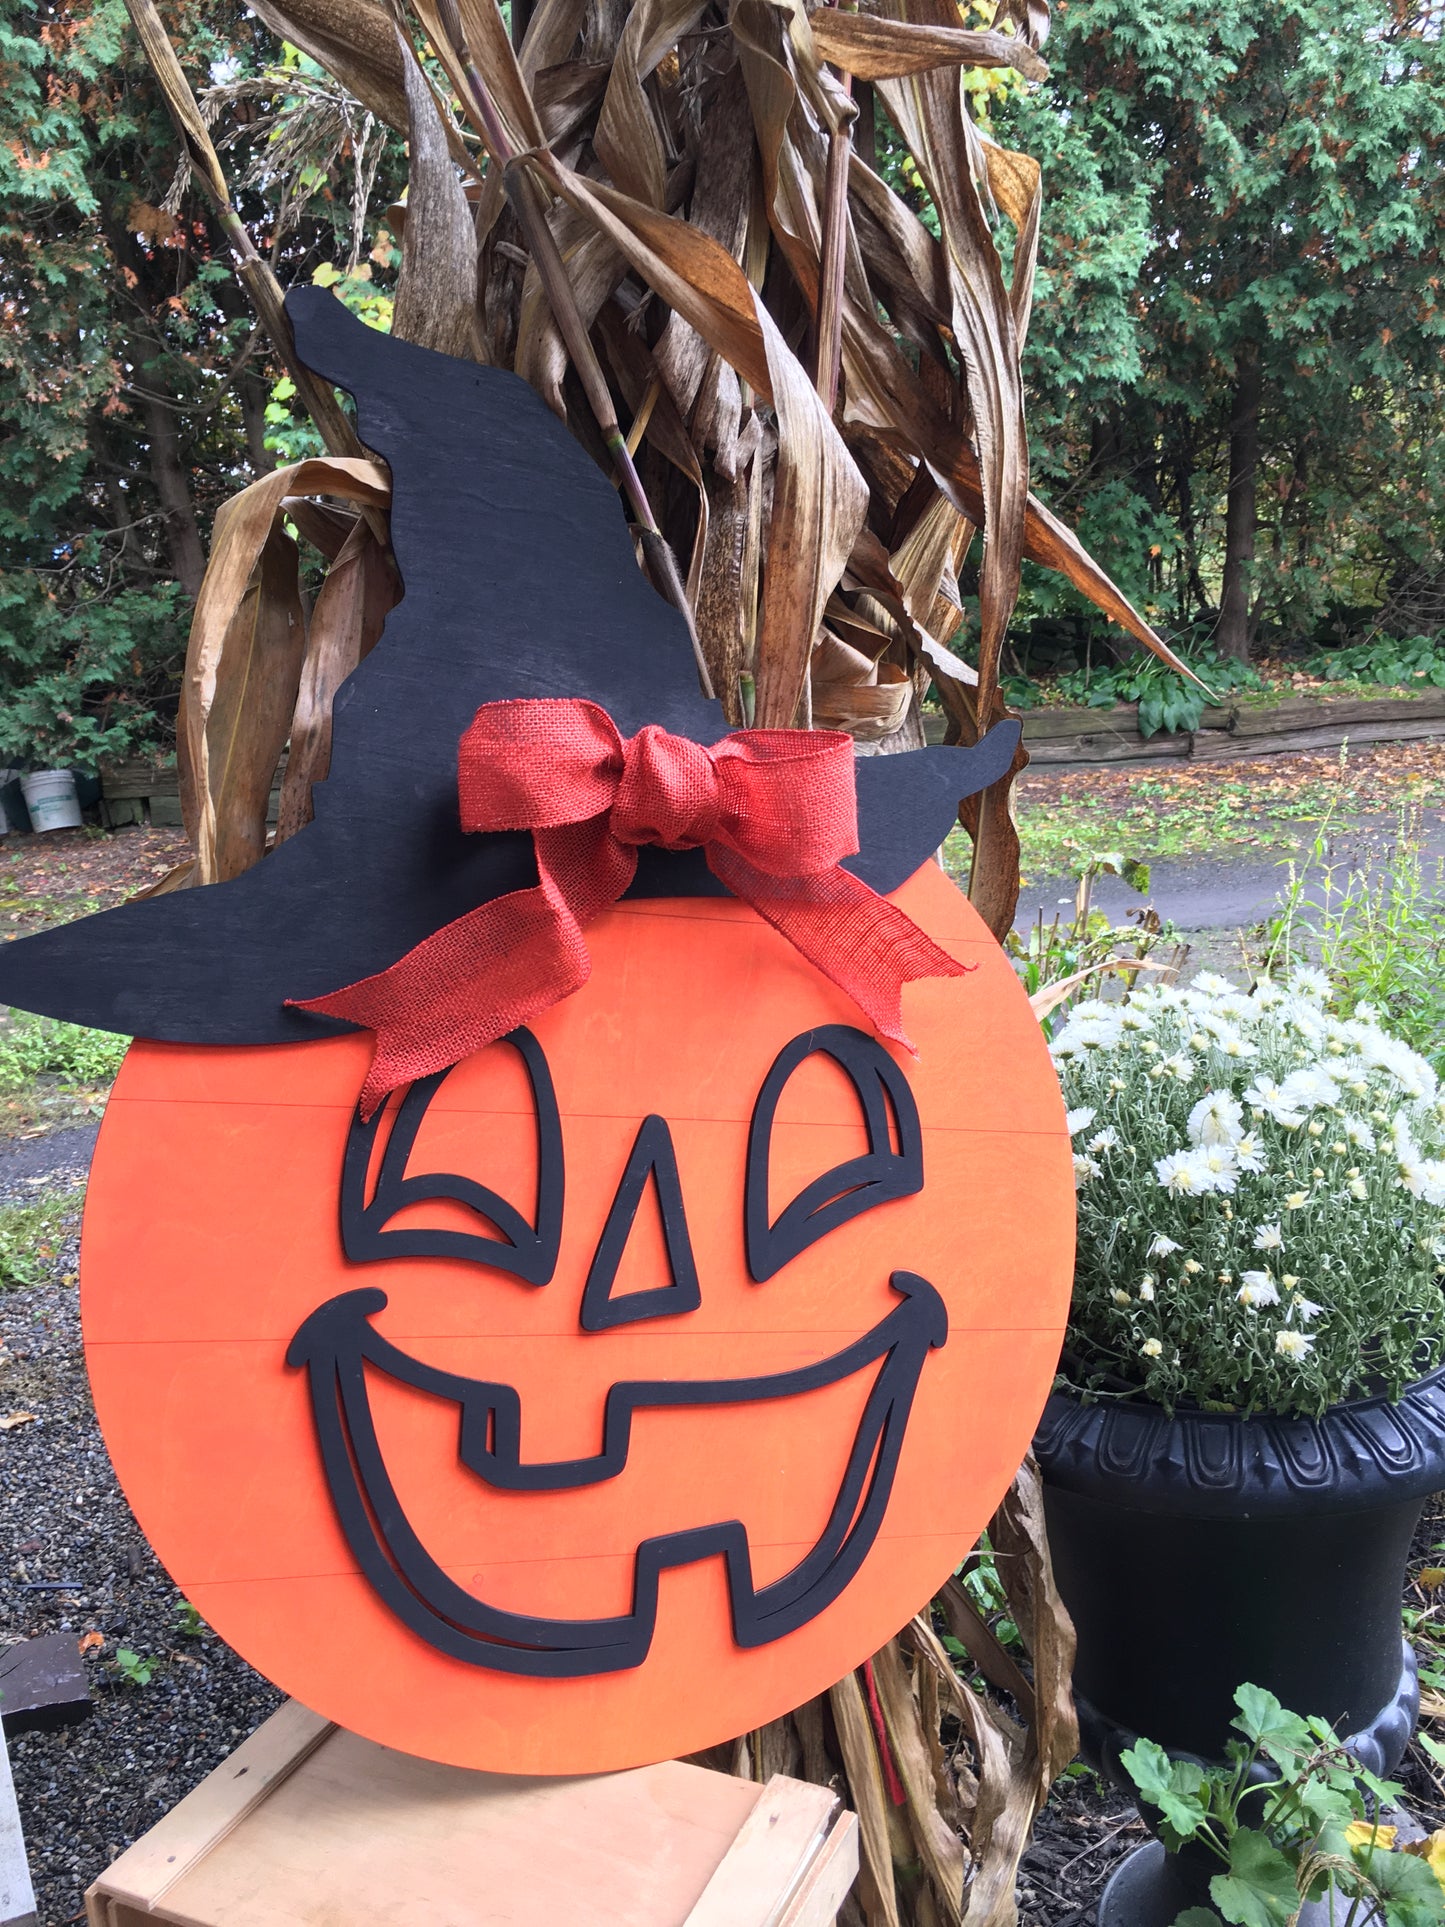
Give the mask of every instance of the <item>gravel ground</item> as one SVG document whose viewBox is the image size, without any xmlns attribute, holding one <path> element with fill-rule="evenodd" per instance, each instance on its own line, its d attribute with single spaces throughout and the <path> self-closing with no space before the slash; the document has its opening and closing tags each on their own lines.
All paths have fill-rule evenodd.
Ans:
<svg viewBox="0 0 1445 1927">
<path fill-rule="evenodd" d="M 102 1636 L 87 1654 L 94 1708 L 80 1724 L 49 1733 L 22 1733 L 10 1741 L 10 1754 L 42 1927 L 82 1920 L 84 1890 L 124 1847 L 150 1827 L 275 1708 L 281 1696 L 212 1635 L 186 1633 L 177 1590 L 146 1547 L 117 1484 L 94 1419 L 80 1343 L 74 1238 L 57 1253 L 55 1282 L 0 1297 L 0 1413 L 33 1412 L 33 1420 L 0 1433 L 0 1554 L 3 1558 L 3 1633 L 6 1641 L 61 1631 Z M 93 1131 L 62 1132 L 0 1152 L 0 1204 L 28 1200 L 41 1191 L 75 1191 L 78 1211 Z M 156 1664 L 148 1685 L 129 1685 L 112 1664 L 120 1647 Z"/>
</svg>

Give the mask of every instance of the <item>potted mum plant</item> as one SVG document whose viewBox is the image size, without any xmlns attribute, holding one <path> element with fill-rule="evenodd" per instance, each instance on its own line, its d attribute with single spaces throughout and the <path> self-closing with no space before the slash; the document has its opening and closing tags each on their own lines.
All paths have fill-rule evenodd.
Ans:
<svg viewBox="0 0 1445 1927">
<path fill-rule="evenodd" d="M 1306 968 L 1246 992 L 1209 973 L 1187 987 L 1141 986 L 1123 1003 L 1086 1002 L 1074 1008 L 1052 1046 L 1070 1112 L 1078 1187 L 1079 1235 L 1074 1302 L 1059 1382 L 1036 1439 L 1057 1582 L 1079 1632 L 1075 1689 L 1086 1747 L 1126 1787 L 1120 1756 L 1141 1733 L 1200 1761 L 1223 1758 L 1237 1682 L 1251 1679 L 1289 1705 L 1316 1707 L 1372 1772 L 1387 1773 L 1403 1754 L 1419 1703 L 1413 1659 L 1400 1636 L 1400 1596 L 1410 1541 L 1425 1496 L 1445 1485 L 1445 1307 L 1438 1275 L 1445 1248 L 1445 1112 L 1432 1068 L 1362 1005 L 1349 1020 L 1332 1014 L 1326 977 Z"/>
</svg>

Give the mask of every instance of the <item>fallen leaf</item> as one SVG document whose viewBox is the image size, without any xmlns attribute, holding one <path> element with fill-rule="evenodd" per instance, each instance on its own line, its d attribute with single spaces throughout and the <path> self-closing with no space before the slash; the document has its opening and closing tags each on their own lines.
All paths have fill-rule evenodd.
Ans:
<svg viewBox="0 0 1445 1927">
<path fill-rule="evenodd" d="M 1422 1569 L 1417 1576 L 1417 1583 L 1423 1590 L 1434 1591 L 1445 1583 L 1445 1567 L 1437 1566 L 1430 1566 Z"/>
<path fill-rule="evenodd" d="M 100 1650 L 104 1644 L 104 1635 L 97 1630 L 90 1630 L 81 1636 L 78 1642 L 78 1651 L 82 1657 L 90 1652 Z"/>
<path fill-rule="evenodd" d="M 20 1411 L 0 1416 L 0 1430 L 8 1431 L 24 1425 L 34 1421 L 37 1415 L 31 1412 Z"/>
</svg>

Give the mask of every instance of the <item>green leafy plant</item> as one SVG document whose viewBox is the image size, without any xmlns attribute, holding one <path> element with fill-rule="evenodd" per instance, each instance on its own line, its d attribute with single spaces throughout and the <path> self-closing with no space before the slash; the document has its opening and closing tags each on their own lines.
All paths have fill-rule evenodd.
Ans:
<svg viewBox="0 0 1445 1927">
<path fill-rule="evenodd" d="M 1138 703 L 1138 731 L 1147 738 L 1161 732 L 1188 732 L 1198 727 L 1206 707 L 1232 691 L 1263 688 L 1259 675 L 1245 663 L 1204 652 L 1188 659 L 1189 665 L 1207 689 L 1177 674 L 1152 657 L 1136 657 L 1121 665 L 1073 671 L 1057 679 L 1056 691 L 1066 699 L 1093 708 L 1111 707 L 1119 703 Z"/>
<path fill-rule="evenodd" d="M 63 1241 L 76 1233 L 80 1200 L 78 1193 L 45 1195 L 29 1203 L 0 1205 L 0 1288 L 32 1287 L 52 1278 Z"/>
<path fill-rule="evenodd" d="M 1037 1011 L 1046 1036 L 1051 1036 L 1064 1011 L 1103 976 L 1120 975 L 1128 981 L 1159 947 L 1173 940 L 1152 910 L 1141 910 L 1133 923 L 1117 926 L 1092 906 L 1093 886 L 1101 874 L 1117 875 L 1141 894 L 1149 889 L 1149 866 L 1120 852 L 1099 852 L 1078 858 L 1073 917 L 1055 916 L 1046 922 L 1041 910 L 1026 932 L 1010 931 L 1004 946 Z M 1176 975 L 1188 950 L 1175 944 L 1165 967 Z"/>
<path fill-rule="evenodd" d="M 110 1664 L 115 1673 L 128 1685 L 135 1688 L 141 1688 L 150 1684 L 159 1668 L 160 1662 L 152 1657 L 144 1657 L 127 1647 L 119 1647 Z"/>
<path fill-rule="evenodd" d="M 16 1012 L 0 1029 L 0 1092 L 18 1092 L 40 1075 L 53 1075 L 67 1084 L 91 1085 L 113 1081 L 130 1041 L 122 1036 L 40 1016 Z"/>
<path fill-rule="evenodd" d="M 1379 1809 L 1398 1799 L 1399 1787 L 1370 1773 L 1341 1743 L 1326 1721 L 1285 1711 L 1273 1694 L 1246 1683 L 1235 1693 L 1237 1738 L 1229 1741 L 1225 1766 L 1206 1768 L 1191 1760 L 1173 1760 L 1158 1743 L 1144 1738 L 1121 1756 L 1142 1801 L 1160 1814 L 1158 1833 L 1171 1853 L 1192 1842 L 1221 1863 L 1208 1885 L 1213 1907 L 1192 1907 L 1177 1917 L 1176 1927 L 1289 1927 L 1305 1902 L 1328 1899 L 1331 1927 L 1363 1927 L 1366 1920 L 1388 1927 L 1434 1927 L 1445 1920 L 1445 1894 L 1440 1883 L 1445 1830 L 1416 1845 L 1399 1846 L 1397 1829 L 1375 1823 Z"/>
<path fill-rule="evenodd" d="M 1330 680 L 1408 688 L 1422 686 L 1445 687 L 1445 637 L 1417 635 L 1408 638 L 1378 637 L 1366 642 L 1318 652 L 1305 665 L 1307 672 Z"/>
<path fill-rule="evenodd" d="M 210 1633 L 210 1628 L 196 1607 L 188 1599 L 180 1598 L 175 1602 L 175 1608 L 179 1632 L 182 1637 L 197 1639 L 206 1637 Z"/>
<path fill-rule="evenodd" d="M 1183 1400 L 1211 1409 L 1316 1414 L 1345 1399 L 1400 1392 L 1445 1357 L 1445 1304 L 1438 1282 L 1445 1237 L 1445 1109 L 1432 1067 L 1361 1002 L 1347 1018 L 1331 1008 L 1331 983 L 1321 971 L 1301 966 L 1282 982 L 1265 977 L 1248 994 L 1215 974 L 1201 973 L 1188 988 L 1142 983 L 1121 1003 L 1077 1003 L 1051 1047 L 1070 1109 L 1078 1201 L 1078 1244 L 1066 1363 L 1068 1379 L 1080 1393 L 1140 1394 L 1171 1411 Z"/>
<path fill-rule="evenodd" d="M 1391 858 L 1372 873 L 1330 865 L 1326 857 L 1331 816 L 1325 816 L 1304 863 L 1290 866 L 1285 902 L 1269 933 L 1270 959 L 1287 961 L 1301 955 L 1316 955 L 1336 986 L 1341 1008 L 1352 1014 L 1362 1003 L 1382 1010 L 1391 1027 L 1440 1072 L 1445 1072 L 1445 860 L 1427 860 L 1419 810 L 1403 809 Z"/>
</svg>

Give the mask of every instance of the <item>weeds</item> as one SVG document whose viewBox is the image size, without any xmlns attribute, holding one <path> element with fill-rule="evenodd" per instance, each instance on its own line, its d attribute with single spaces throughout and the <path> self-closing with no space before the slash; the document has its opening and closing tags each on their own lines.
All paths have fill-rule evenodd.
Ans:
<svg viewBox="0 0 1445 1927">
<path fill-rule="evenodd" d="M 152 1657 L 143 1657 L 127 1647 L 120 1647 L 110 1665 L 118 1677 L 133 1688 L 141 1688 L 149 1685 L 157 1672 L 160 1662 Z"/>
<path fill-rule="evenodd" d="M 48 1281 L 54 1274 L 59 1253 L 66 1239 L 76 1234 L 83 1191 L 48 1194 L 26 1203 L 0 1205 L 0 1288 L 30 1287 Z"/>
<path fill-rule="evenodd" d="M 1133 913 L 1133 922 L 1115 926 L 1104 914 L 1092 908 L 1093 887 L 1100 874 L 1116 874 L 1141 895 L 1149 889 L 1149 867 L 1116 851 L 1091 855 L 1079 866 L 1072 917 L 1066 921 L 1057 914 L 1047 923 L 1041 910 L 1026 933 L 1011 932 L 1004 946 L 1029 996 L 1036 1000 L 1054 986 L 1057 996 L 1039 1018 L 1046 1037 L 1076 997 L 1099 994 L 1099 978 L 1113 973 L 1131 979 L 1145 962 L 1164 965 L 1166 976 L 1176 976 L 1187 958 L 1188 948 L 1177 943 L 1152 909 L 1143 908 Z M 1173 946 L 1168 959 L 1150 958 L 1163 945 Z"/>
<path fill-rule="evenodd" d="M 129 1040 L 115 1034 L 16 1011 L 0 1029 L 0 1093 L 19 1092 L 40 1075 L 51 1075 L 64 1084 L 86 1086 L 114 1081 Z"/>
<path fill-rule="evenodd" d="M 1302 956 L 1318 962 L 1336 984 L 1340 1009 L 1349 1016 L 1363 1003 L 1379 1009 L 1387 1025 L 1445 1074 L 1445 862 L 1425 859 L 1419 810 L 1400 810 L 1398 836 L 1390 859 L 1373 872 L 1352 869 L 1344 874 L 1327 860 L 1329 815 L 1321 824 L 1304 862 L 1290 865 L 1285 906 L 1269 928 L 1265 965 L 1277 969 Z"/>
</svg>

